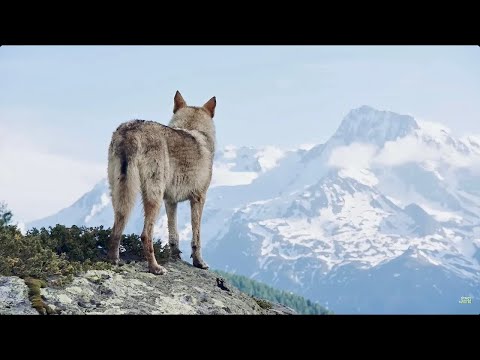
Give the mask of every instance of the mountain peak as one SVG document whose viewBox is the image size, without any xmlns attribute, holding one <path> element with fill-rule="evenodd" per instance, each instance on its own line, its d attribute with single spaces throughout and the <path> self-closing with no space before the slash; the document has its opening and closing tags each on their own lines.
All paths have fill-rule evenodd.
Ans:
<svg viewBox="0 0 480 360">
<path fill-rule="evenodd" d="M 333 138 L 342 139 L 345 144 L 350 144 L 354 142 L 358 142 L 371 143 L 382 147 L 385 142 L 394 140 L 405 136 L 419 128 L 418 124 L 412 116 L 406 115 L 401 115 L 393 112 L 378 110 L 366 105 L 352 110 L 346 115 Z"/>
<path fill-rule="evenodd" d="M 372 112 L 378 112 L 380 111 L 368 105 L 363 105 L 355 109 L 352 109 L 351 112 L 365 112 L 363 113 Z"/>
</svg>

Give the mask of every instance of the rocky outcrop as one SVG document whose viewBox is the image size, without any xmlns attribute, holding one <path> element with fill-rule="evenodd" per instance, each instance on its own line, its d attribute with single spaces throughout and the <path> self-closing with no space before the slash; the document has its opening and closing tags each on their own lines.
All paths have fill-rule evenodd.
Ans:
<svg viewBox="0 0 480 360">
<path fill-rule="evenodd" d="M 43 301 L 54 312 L 61 314 L 296 314 L 293 310 L 280 305 L 257 299 L 243 293 L 218 277 L 214 272 L 196 269 L 186 262 L 179 261 L 166 264 L 167 274 L 158 276 L 148 273 L 145 263 L 133 263 L 119 267 L 113 270 L 91 270 L 74 278 L 73 282 L 61 288 L 46 287 L 40 290 Z M 0 314 L 37 314 L 36 310 L 31 308 L 31 304 L 28 298 L 28 289 L 23 280 L 16 277 L 0 277 Z"/>
<path fill-rule="evenodd" d="M 15 314 L 13 315 L 22 314 L 26 315 L 33 314 L 39 314 L 36 310 L 32 308 L 32 305 L 28 297 L 28 288 L 24 281 L 17 277 L 0 277 L 0 314 Z"/>
</svg>

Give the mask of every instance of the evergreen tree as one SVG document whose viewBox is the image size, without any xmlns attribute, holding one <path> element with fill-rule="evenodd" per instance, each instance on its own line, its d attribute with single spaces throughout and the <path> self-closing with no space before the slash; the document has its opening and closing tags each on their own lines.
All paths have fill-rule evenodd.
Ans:
<svg viewBox="0 0 480 360">
<path fill-rule="evenodd" d="M 322 306 L 295 294 L 279 290 L 259 282 L 240 275 L 232 274 L 221 271 L 215 271 L 218 273 L 241 291 L 260 299 L 263 299 L 281 304 L 296 310 L 300 314 L 331 314 L 331 312 Z"/>
<path fill-rule="evenodd" d="M 8 210 L 7 206 L 4 202 L 0 202 L 0 227 L 2 227 L 8 225 L 9 225 L 10 222 L 13 216 L 12 212 Z"/>
</svg>

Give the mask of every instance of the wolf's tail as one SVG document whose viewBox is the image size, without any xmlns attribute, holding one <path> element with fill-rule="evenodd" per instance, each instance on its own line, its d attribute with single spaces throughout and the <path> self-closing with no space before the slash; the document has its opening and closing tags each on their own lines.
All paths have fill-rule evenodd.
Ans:
<svg viewBox="0 0 480 360">
<path fill-rule="evenodd" d="M 121 167 L 120 171 L 122 179 L 124 180 L 126 179 L 128 164 L 128 160 L 127 155 L 125 150 L 124 150 L 122 151 L 121 152 L 120 159 L 121 163 Z"/>
<path fill-rule="evenodd" d="M 117 217 L 117 212 L 119 216 L 127 218 L 131 211 L 134 205 L 136 196 L 139 189 L 139 178 L 138 169 L 133 158 L 131 158 L 123 149 L 114 149 L 112 145 L 109 150 L 108 169 L 108 175 L 113 207 L 116 219 Z"/>
</svg>

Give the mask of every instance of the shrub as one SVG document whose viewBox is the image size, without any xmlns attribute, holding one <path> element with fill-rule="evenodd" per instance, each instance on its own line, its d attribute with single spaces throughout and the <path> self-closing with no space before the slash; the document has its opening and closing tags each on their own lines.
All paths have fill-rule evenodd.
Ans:
<svg viewBox="0 0 480 360">
<path fill-rule="evenodd" d="M 73 226 L 69 228 L 62 225 L 57 225 L 53 227 L 29 230 L 24 237 L 15 225 L 8 225 L 11 218 L 11 212 L 7 211 L 6 207 L 3 203 L 0 209 L 0 236 L 0 275 L 47 280 L 52 284 L 61 284 L 72 279 L 75 274 L 92 269 L 108 269 L 112 266 L 106 262 L 106 248 L 112 229 L 105 229 L 101 226 L 88 228 Z M 132 234 L 122 236 L 122 244 L 125 250 L 122 254 L 122 258 L 133 260 L 143 260 L 143 248 L 139 235 Z M 160 243 L 154 243 L 155 254 L 160 262 L 165 262 L 169 256 L 169 247 L 162 247 Z"/>
</svg>

